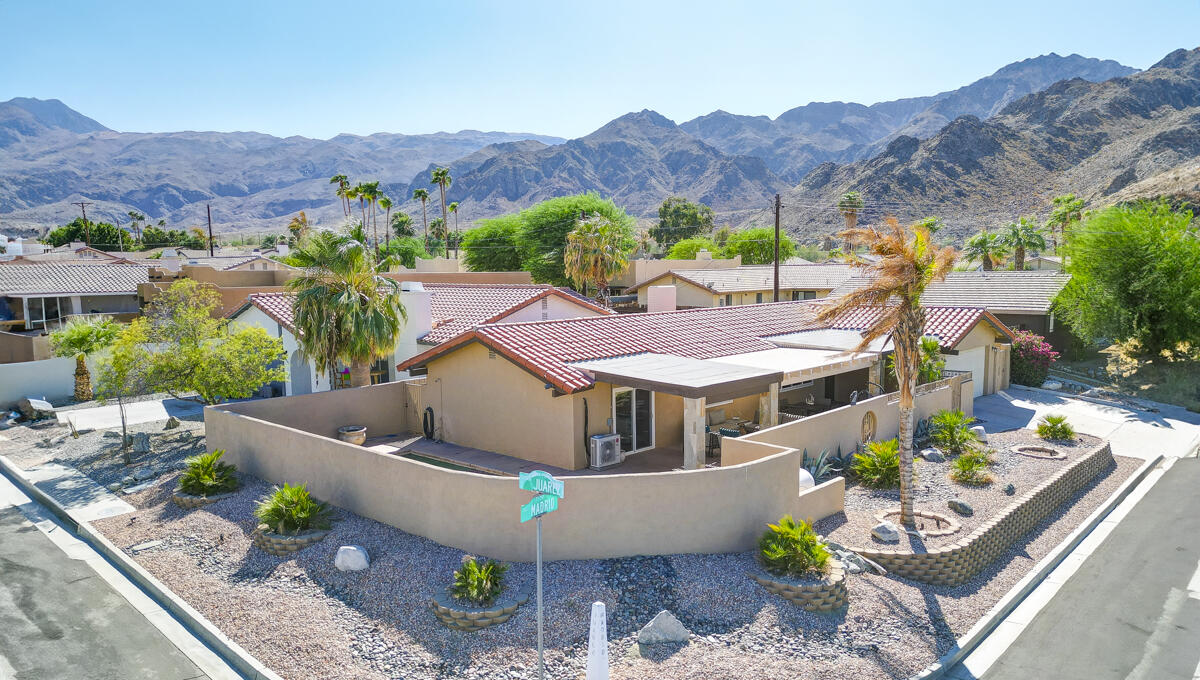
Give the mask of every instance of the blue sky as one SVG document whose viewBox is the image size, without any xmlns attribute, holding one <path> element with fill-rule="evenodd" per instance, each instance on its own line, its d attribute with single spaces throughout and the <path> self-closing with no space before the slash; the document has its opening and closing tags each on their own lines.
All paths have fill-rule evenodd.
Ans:
<svg viewBox="0 0 1200 680">
<path fill-rule="evenodd" d="M 581 136 L 623 113 L 649 107 L 678 122 L 718 109 L 773 116 L 808 101 L 875 101 L 928 94 L 964 85 L 1012 61 L 1050 52 L 1114 59 L 1144 69 L 1174 48 L 1200 45 L 1200 1 L 1140 2 L 1097 0 L 1086 2 L 784 2 L 776 3 L 608 1 L 377 3 L 226 1 L 93 2 L 0 0 L 0 101 L 17 95 L 57 99 L 115 129 L 128 131 L 245 130 L 326 138 L 341 133 L 452 131 L 467 128 Z"/>
</svg>

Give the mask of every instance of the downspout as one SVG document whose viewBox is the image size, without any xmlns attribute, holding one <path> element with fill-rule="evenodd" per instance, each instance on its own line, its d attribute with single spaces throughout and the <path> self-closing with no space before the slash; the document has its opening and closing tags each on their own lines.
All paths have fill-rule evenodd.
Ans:
<svg viewBox="0 0 1200 680">
<path fill-rule="evenodd" d="M 582 397 L 583 407 L 583 443 L 585 454 L 586 463 L 590 466 L 591 465 L 589 445 L 589 422 L 588 403 L 586 397 Z"/>
</svg>

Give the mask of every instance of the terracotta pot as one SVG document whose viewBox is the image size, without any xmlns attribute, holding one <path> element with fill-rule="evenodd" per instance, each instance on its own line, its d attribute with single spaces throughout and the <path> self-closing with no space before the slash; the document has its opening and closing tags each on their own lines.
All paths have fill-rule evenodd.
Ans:
<svg viewBox="0 0 1200 680">
<path fill-rule="evenodd" d="M 364 444 L 366 437 L 366 427 L 358 425 L 342 426 L 338 430 L 338 438 L 345 442 L 360 446 Z"/>
</svg>

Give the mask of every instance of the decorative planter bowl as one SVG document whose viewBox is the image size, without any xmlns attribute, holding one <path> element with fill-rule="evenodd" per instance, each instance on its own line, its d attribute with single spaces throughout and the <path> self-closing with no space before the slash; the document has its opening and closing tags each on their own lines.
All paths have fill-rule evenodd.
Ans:
<svg viewBox="0 0 1200 680">
<path fill-rule="evenodd" d="M 294 535 L 282 535 L 269 531 L 267 525 L 259 525 L 252 535 L 252 542 L 263 551 L 273 555 L 285 557 L 304 548 L 319 542 L 328 534 L 330 530 L 312 530 Z"/>
<path fill-rule="evenodd" d="M 366 427 L 359 425 L 351 425 L 338 428 L 338 438 L 341 440 L 351 444 L 360 446 L 364 444 L 366 437 Z"/>
<path fill-rule="evenodd" d="M 749 574 L 752 578 L 771 592 L 777 594 L 809 611 L 824 613 L 835 611 L 848 604 L 848 592 L 846 584 L 846 575 L 844 566 L 840 561 L 830 560 L 831 566 L 828 573 L 820 579 L 795 580 L 768 574 Z"/>
<path fill-rule="evenodd" d="M 441 623 L 449 628 L 466 632 L 478 630 L 507 621 L 516 611 L 518 607 L 529 599 L 531 593 L 525 588 L 507 590 L 490 605 L 485 607 L 473 607 L 455 598 L 447 592 L 434 595 L 430 602 L 432 611 Z"/>
<path fill-rule="evenodd" d="M 202 496 L 189 494 L 176 490 L 172 496 L 172 501 L 178 506 L 186 510 L 201 507 L 234 496 L 234 492 Z"/>
</svg>

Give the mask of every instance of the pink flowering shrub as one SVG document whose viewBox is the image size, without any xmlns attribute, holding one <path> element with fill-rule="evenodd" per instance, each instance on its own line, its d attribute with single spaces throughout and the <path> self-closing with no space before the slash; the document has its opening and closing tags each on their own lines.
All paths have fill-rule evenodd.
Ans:
<svg viewBox="0 0 1200 680">
<path fill-rule="evenodd" d="M 1011 368 L 1011 382 L 1023 385 L 1039 387 L 1046 381 L 1049 367 L 1060 356 L 1043 337 L 1028 331 L 1018 331 L 1012 345 Z"/>
</svg>

